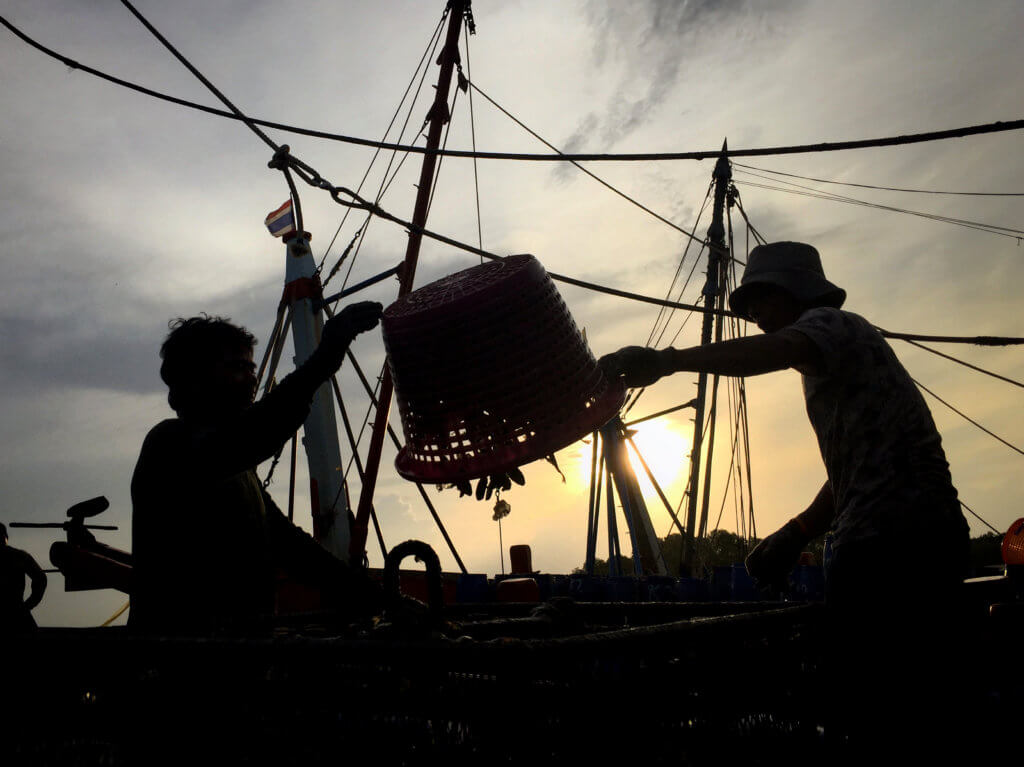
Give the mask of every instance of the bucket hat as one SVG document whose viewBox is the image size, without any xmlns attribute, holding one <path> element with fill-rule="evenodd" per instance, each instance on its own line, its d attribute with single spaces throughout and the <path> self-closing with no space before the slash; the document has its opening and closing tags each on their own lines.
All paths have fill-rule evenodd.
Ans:
<svg viewBox="0 0 1024 767">
<path fill-rule="evenodd" d="M 819 253 L 812 245 L 795 242 L 777 242 L 757 246 L 750 252 L 740 285 L 729 296 L 730 309 L 739 315 L 748 319 L 748 301 L 759 285 L 770 285 L 783 289 L 808 306 L 820 306 L 841 307 L 846 297 L 846 292 L 826 279 L 823 270 Z"/>
</svg>

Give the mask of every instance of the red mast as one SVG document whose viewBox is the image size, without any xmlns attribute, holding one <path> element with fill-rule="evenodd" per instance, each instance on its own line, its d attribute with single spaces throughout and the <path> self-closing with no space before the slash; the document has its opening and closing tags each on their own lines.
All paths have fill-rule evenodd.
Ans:
<svg viewBox="0 0 1024 767">
<path fill-rule="evenodd" d="M 470 0 L 450 0 L 448 5 L 449 21 L 444 47 L 439 58 L 440 70 L 434 101 L 428 115 L 429 124 L 426 147 L 428 151 L 424 156 L 412 222 L 414 227 L 410 234 L 400 279 L 399 298 L 411 292 L 422 239 L 421 230 L 426 222 L 437 158 L 433 151 L 439 149 L 443 126 L 449 121 L 448 100 L 453 70 L 459 60 L 458 43 L 462 24 L 470 5 Z M 350 546 L 350 561 L 361 562 L 364 555 L 370 511 L 380 464 L 383 443 L 387 429 L 393 390 L 393 384 L 389 367 L 384 363 L 378 404 Z"/>
</svg>

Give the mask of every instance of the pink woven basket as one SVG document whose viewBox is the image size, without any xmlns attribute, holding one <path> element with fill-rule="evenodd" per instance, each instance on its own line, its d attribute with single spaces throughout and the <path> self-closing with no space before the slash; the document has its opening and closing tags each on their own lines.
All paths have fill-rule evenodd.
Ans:
<svg viewBox="0 0 1024 767">
<path fill-rule="evenodd" d="M 460 271 L 408 294 L 386 309 L 381 324 L 406 440 L 395 463 L 401 476 L 423 482 L 452 482 L 504 472 L 557 451 L 600 427 L 616 414 L 625 399 L 622 384 L 607 382 L 550 277 L 533 255 L 517 255 Z"/>
</svg>

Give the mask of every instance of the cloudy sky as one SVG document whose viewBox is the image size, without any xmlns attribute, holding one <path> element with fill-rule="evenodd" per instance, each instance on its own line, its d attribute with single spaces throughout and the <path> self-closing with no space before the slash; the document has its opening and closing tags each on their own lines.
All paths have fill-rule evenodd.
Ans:
<svg viewBox="0 0 1024 767">
<path fill-rule="evenodd" d="M 0 288 L 0 417 L 6 446 L 0 461 L 0 521 L 57 521 L 74 501 L 106 494 L 112 509 L 98 520 L 121 526 L 103 540 L 130 546 L 130 478 L 141 440 L 152 425 L 169 415 L 156 357 L 169 318 L 203 311 L 230 316 L 266 339 L 283 284 L 283 247 L 262 228 L 263 217 L 288 197 L 281 175 L 265 167 L 271 152 L 242 125 L 125 90 L 47 58 L 2 29 L 0 49 L 0 242 L 5 277 Z M 476 2 L 477 34 L 469 40 L 468 69 L 475 84 L 538 134 L 569 152 L 657 152 L 761 147 L 895 135 L 1021 118 L 1023 5 L 1015 0 L 838 3 L 822 0 L 689 2 Z M 354 136 L 381 138 L 440 20 L 443 2 L 139 2 L 139 10 L 241 108 L 255 117 Z M 734 179 L 753 222 L 769 239 L 799 239 L 817 244 L 830 277 L 849 291 L 848 308 L 891 330 L 936 334 L 1024 336 L 1018 295 L 1024 257 L 1018 240 L 917 217 L 761 188 L 785 185 L 736 166 Z M 685 238 L 567 165 L 481 161 L 479 166 L 482 244 L 498 254 L 533 252 L 549 270 L 663 297 L 685 249 Z M 738 160 L 741 164 L 816 178 L 890 187 L 1003 193 L 1024 191 L 1019 133 L 1011 132 L 902 147 Z M 3 16 L 39 42 L 89 66 L 178 97 L 218 107 L 213 97 L 115 0 L 6 0 Z M 787 371 L 748 382 L 758 530 L 768 532 L 804 507 L 824 478 L 795 374 Z M 527 487 L 506 495 L 514 510 L 503 524 L 504 543 L 529 543 L 538 569 L 563 572 L 583 562 L 586 493 L 581 443 L 558 454 L 567 483 L 544 463 L 527 467 Z M 930 399 L 962 499 L 1000 530 L 1021 515 L 1016 480 L 1024 459 Z M 1024 444 L 1019 389 L 902 344 L 895 349 L 916 379 L 1012 443 Z M 589 169 L 681 227 L 692 227 L 709 185 L 712 162 L 590 163 Z M 873 203 L 1021 229 L 1021 198 L 910 194 L 787 180 Z M 563 286 L 562 293 L 597 354 L 647 339 L 658 309 Z M 441 513 L 470 571 L 499 571 L 497 530 L 488 505 L 446 494 L 437 497 Z M 388 453 L 376 500 L 388 546 L 412 537 L 425 539 L 455 568 L 412 487 L 392 474 Z M 478 239 L 471 161 L 444 161 L 429 226 L 465 242 Z M 370 149 L 270 130 L 271 136 L 336 184 L 356 187 L 374 156 Z M 639 439 L 674 502 L 679 499 L 691 425 L 684 410 Z M 125 601 L 114 591 L 67 596 L 56 574 L 36 618 L 47 625 L 94 625 Z M 478 149 L 543 153 L 544 147 L 477 96 L 473 104 Z M 375 221 L 351 270 L 352 283 L 399 262 L 407 239 L 399 226 Z M 343 210 L 321 191 L 301 189 L 306 221 L 319 260 L 342 220 Z M 943 346 L 943 350 L 1010 377 L 1024 379 L 1024 356 L 1017 350 Z M 424 244 L 417 284 L 477 263 L 477 258 L 445 246 Z M 682 374 L 652 387 L 635 412 L 647 414 L 693 397 L 694 378 Z M 381 202 L 396 215 L 410 216 L 419 157 L 408 159 Z M 12 530 L 12 541 L 47 565 L 51 531 Z M 471 147 L 468 100 L 460 94 L 447 145 Z M 364 368 L 377 372 L 384 361 L 378 334 L 360 339 L 355 350 Z M 167 527 L 183 541 L 203 533 L 203 522 L 184 509 Z M 423 121 L 437 68 L 431 65 L 405 141 Z M 332 264 L 363 219 L 347 219 L 326 259 Z M 377 190 L 389 156 L 374 163 L 365 190 Z M 365 293 L 389 304 L 397 287 L 389 281 Z M 691 320 L 675 345 L 696 343 L 699 321 Z M 288 486 L 281 472 L 271 490 L 284 505 Z M 652 505 L 657 532 L 668 532 L 667 515 Z M 367 402 L 353 395 L 351 411 L 360 422 Z M 695 279 L 683 300 L 695 301 L 701 285 Z M 358 396 L 358 385 L 345 373 L 341 385 Z M 746 231 L 736 222 L 737 246 L 745 248 Z M 299 524 L 310 525 L 300 494 Z"/>
</svg>

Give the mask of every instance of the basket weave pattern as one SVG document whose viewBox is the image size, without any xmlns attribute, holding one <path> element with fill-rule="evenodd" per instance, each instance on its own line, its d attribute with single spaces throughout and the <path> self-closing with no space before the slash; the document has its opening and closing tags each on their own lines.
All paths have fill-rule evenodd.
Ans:
<svg viewBox="0 0 1024 767">
<path fill-rule="evenodd" d="M 445 277 L 398 300 L 384 312 L 383 334 L 407 443 L 395 462 L 400 474 L 407 479 L 429 482 L 451 482 L 503 472 L 547 455 L 574 442 L 609 420 L 623 404 L 623 387 L 608 384 L 551 279 L 534 256 L 522 255 L 480 265 Z"/>
</svg>

